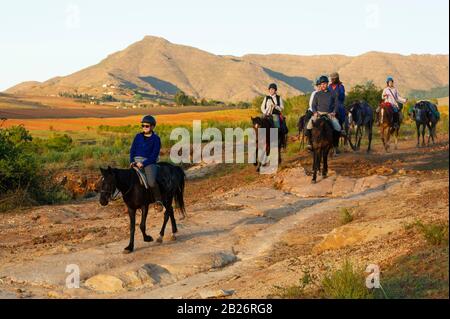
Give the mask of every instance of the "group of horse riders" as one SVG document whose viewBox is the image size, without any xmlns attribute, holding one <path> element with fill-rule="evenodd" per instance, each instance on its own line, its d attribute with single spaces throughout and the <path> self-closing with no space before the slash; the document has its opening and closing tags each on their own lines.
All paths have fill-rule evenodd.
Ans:
<svg viewBox="0 0 450 319">
<path fill-rule="evenodd" d="M 330 121 L 330 123 L 338 136 L 345 136 L 346 133 L 344 129 L 348 124 L 344 105 L 346 96 L 345 93 L 345 87 L 341 81 L 338 73 L 335 72 L 330 75 L 330 79 L 324 75 L 320 76 L 315 82 L 315 89 L 312 93 L 309 103 L 309 107 L 306 112 L 306 135 L 308 142 L 307 149 L 312 150 L 312 133 L 313 123 L 319 117 L 325 115 Z M 143 131 L 136 135 L 130 150 L 130 161 L 131 165 L 145 171 L 148 185 L 151 189 L 156 199 L 155 209 L 162 210 L 161 194 L 156 178 L 158 172 L 158 168 L 157 164 L 161 147 L 161 142 L 159 137 L 154 131 L 156 124 L 156 119 L 150 115 L 144 117 L 141 123 Z M 278 89 L 276 83 L 271 83 L 268 88 L 269 94 L 264 99 L 261 106 L 261 111 L 264 116 L 270 119 L 274 127 L 280 129 L 282 134 L 287 134 L 288 130 L 286 121 L 282 113 L 284 109 L 283 99 L 278 93 Z M 394 80 L 391 76 L 386 79 L 387 85 L 382 94 L 382 98 L 385 104 L 391 105 L 393 110 L 394 124 L 398 126 L 401 120 L 401 111 L 403 104 L 408 101 L 400 95 L 397 89 L 394 85 Z M 338 147 L 339 139 L 335 144 L 335 153 L 339 153 Z M 380 107 L 377 108 L 377 120 L 379 117 Z"/>
<path fill-rule="evenodd" d="M 306 121 L 307 125 L 305 134 L 308 142 L 307 149 L 312 150 L 312 138 L 311 133 L 314 121 L 320 116 L 325 115 L 328 117 L 333 128 L 339 136 L 345 136 L 346 133 L 344 128 L 349 124 L 344 104 L 346 98 L 344 85 L 340 80 L 339 73 L 335 72 L 330 75 L 330 81 L 328 76 L 322 75 L 315 82 L 315 89 L 311 95 L 308 108 L 306 112 Z M 272 117 L 274 127 L 283 129 L 286 124 L 282 114 L 284 107 L 282 98 L 277 93 L 277 85 L 273 83 L 269 87 L 269 95 L 265 97 L 261 106 L 261 110 L 264 116 Z M 386 87 L 383 91 L 382 96 L 383 103 L 391 105 L 393 112 L 393 118 L 394 126 L 398 126 L 401 121 L 401 111 L 403 104 L 408 101 L 401 96 L 395 86 L 393 77 L 389 76 L 386 80 Z M 334 145 L 336 154 L 339 154 L 338 144 L 339 140 Z M 377 116 L 377 121 L 379 121 L 379 116 L 380 106 L 376 110 Z"/>
</svg>

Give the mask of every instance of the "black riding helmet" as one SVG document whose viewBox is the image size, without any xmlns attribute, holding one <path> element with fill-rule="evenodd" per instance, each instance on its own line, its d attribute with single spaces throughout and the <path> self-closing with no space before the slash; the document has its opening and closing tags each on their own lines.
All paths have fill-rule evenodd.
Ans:
<svg viewBox="0 0 450 319">
<path fill-rule="evenodd" d="M 141 122 L 142 124 L 146 123 L 144 124 L 149 124 L 153 126 L 156 126 L 156 120 L 153 116 L 149 115 L 148 115 L 144 117 Z"/>
<path fill-rule="evenodd" d="M 278 88 L 277 90 L 277 85 L 275 83 L 271 83 L 269 86 L 269 91 L 271 89 L 275 89 L 277 92 Z"/>
<path fill-rule="evenodd" d="M 327 76 L 323 75 L 321 77 L 320 75 L 319 82 L 320 84 L 325 83 L 329 83 L 329 80 Z"/>
</svg>

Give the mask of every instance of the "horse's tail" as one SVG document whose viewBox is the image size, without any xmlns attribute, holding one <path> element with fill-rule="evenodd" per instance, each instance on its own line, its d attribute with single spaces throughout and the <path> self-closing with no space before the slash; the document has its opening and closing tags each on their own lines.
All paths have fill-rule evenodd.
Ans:
<svg viewBox="0 0 450 319">
<path fill-rule="evenodd" d="M 177 166 L 176 171 L 180 181 L 178 187 L 175 192 L 174 196 L 175 202 L 179 211 L 183 218 L 187 218 L 186 208 L 185 210 L 184 196 L 185 182 L 186 176 L 182 168 Z"/>
</svg>

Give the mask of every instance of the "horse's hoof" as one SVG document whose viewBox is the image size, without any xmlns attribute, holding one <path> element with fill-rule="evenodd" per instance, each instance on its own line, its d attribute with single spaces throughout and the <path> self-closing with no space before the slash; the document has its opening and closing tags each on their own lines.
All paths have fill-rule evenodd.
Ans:
<svg viewBox="0 0 450 319">
<path fill-rule="evenodd" d="M 329 177 L 327 175 L 323 175 L 322 177 L 323 179 L 327 179 Z"/>
<path fill-rule="evenodd" d="M 170 241 L 176 241 L 177 239 L 177 238 L 174 234 L 170 237 Z"/>
<path fill-rule="evenodd" d="M 145 236 L 144 238 L 144 242 L 152 242 L 155 240 L 150 236 Z"/>
<path fill-rule="evenodd" d="M 311 180 L 313 181 L 310 183 L 315 184 L 318 182 L 316 180 Z"/>
<path fill-rule="evenodd" d="M 125 254 L 131 254 L 133 251 L 133 249 L 129 248 L 125 248 L 122 253 Z"/>
<path fill-rule="evenodd" d="M 163 237 L 160 236 L 157 240 L 157 243 L 162 244 L 163 242 Z"/>
</svg>

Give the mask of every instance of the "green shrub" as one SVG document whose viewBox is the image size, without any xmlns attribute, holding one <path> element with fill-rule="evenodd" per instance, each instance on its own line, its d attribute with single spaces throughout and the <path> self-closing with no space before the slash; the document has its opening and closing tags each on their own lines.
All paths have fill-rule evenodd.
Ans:
<svg viewBox="0 0 450 319">
<path fill-rule="evenodd" d="M 73 141 L 71 137 L 66 134 L 62 135 L 56 134 L 53 137 L 47 140 L 47 149 L 52 150 L 60 152 L 64 152 L 70 149 L 72 146 Z"/>
<path fill-rule="evenodd" d="M 258 110 L 260 110 L 262 104 L 265 97 L 263 96 L 257 96 L 254 98 L 253 99 L 251 103 L 252 107 Z"/>
<path fill-rule="evenodd" d="M 182 91 L 178 91 L 180 92 L 177 92 L 174 98 L 175 103 L 179 106 L 196 105 L 197 103 L 197 102 L 194 97 L 189 96 Z"/>
<path fill-rule="evenodd" d="M 285 108 L 283 113 L 287 115 L 293 115 L 292 118 L 296 121 L 298 120 L 298 116 L 305 114 L 309 106 L 310 94 L 306 95 L 301 95 L 288 98 L 284 101 L 284 106 Z"/>
<path fill-rule="evenodd" d="M 432 245 L 437 246 L 445 244 L 448 244 L 449 228 L 448 224 L 440 223 L 436 223 L 424 224 L 420 221 L 417 221 L 415 225 L 420 231 L 424 236 L 427 242 Z"/>
<path fill-rule="evenodd" d="M 340 212 L 341 216 L 341 224 L 345 225 L 353 221 L 354 218 L 352 214 L 349 209 L 345 208 L 341 208 Z"/>
<path fill-rule="evenodd" d="M 68 198 L 61 187 L 53 183 L 51 172 L 44 171 L 42 160 L 36 152 L 36 145 L 32 143 L 32 137 L 26 129 L 22 126 L 16 126 L 8 129 L 0 128 L 0 210 L 10 209 L 19 206 L 33 204 L 31 203 L 46 204 L 53 203 Z"/>
<path fill-rule="evenodd" d="M 345 105 L 349 105 L 355 102 L 363 100 L 367 102 L 374 110 L 378 107 L 382 100 L 382 92 L 383 90 L 375 86 L 375 85 L 371 80 L 365 84 L 361 85 L 357 85 L 350 90 L 347 95 Z"/>
<path fill-rule="evenodd" d="M 372 292 L 366 287 L 365 282 L 364 272 L 354 270 L 352 265 L 347 259 L 341 268 L 326 276 L 322 281 L 323 293 L 325 298 L 342 299 L 369 299 L 373 298 Z"/>
</svg>

